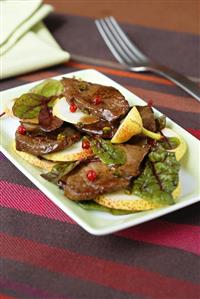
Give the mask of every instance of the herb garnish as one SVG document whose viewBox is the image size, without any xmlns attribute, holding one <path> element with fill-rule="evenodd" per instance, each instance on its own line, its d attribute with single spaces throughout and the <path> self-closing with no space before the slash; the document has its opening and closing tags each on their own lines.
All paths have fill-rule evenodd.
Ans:
<svg viewBox="0 0 200 299">
<path fill-rule="evenodd" d="M 80 161 L 75 161 L 77 162 L 70 162 L 58 163 L 55 165 L 53 167 L 51 171 L 47 173 L 43 174 L 41 174 L 42 177 L 50 182 L 57 184 L 58 182 L 61 178 L 62 177 L 70 172 L 79 164 L 80 164 Z"/>
<path fill-rule="evenodd" d="M 152 150 L 148 156 L 144 169 L 140 176 L 133 182 L 133 194 L 134 194 L 143 198 L 155 201 L 160 203 L 164 205 L 173 204 L 174 202 L 172 195 L 172 193 L 176 188 L 178 184 L 179 179 L 178 174 L 180 167 L 180 165 L 176 158 L 174 153 L 166 151 L 159 143 L 152 148 Z"/>
<path fill-rule="evenodd" d="M 176 137 L 168 137 L 164 136 L 164 138 L 158 142 L 163 146 L 163 148 L 167 150 L 171 150 L 177 148 L 180 144 L 180 142 L 178 138 Z"/>
<path fill-rule="evenodd" d="M 47 79 L 30 90 L 33 93 L 41 95 L 49 98 L 50 97 L 54 96 L 58 96 L 62 94 L 64 90 L 64 88 L 61 82 L 57 80 L 53 79 Z"/>
<path fill-rule="evenodd" d="M 91 148 L 94 154 L 99 157 L 100 160 L 104 163 L 108 165 L 122 165 L 126 163 L 126 154 L 124 150 L 118 146 L 117 145 L 113 145 L 109 140 L 105 140 L 100 138 L 98 138 L 90 140 Z"/>
<path fill-rule="evenodd" d="M 16 99 L 12 109 L 15 116 L 22 119 L 28 119 L 37 118 L 41 129 L 46 131 L 50 131 L 58 127 L 63 123 L 57 121 L 55 117 L 53 117 L 51 109 L 55 101 L 58 97 L 62 95 L 63 90 L 63 86 L 61 82 L 53 79 L 48 79 L 43 82 L 35 87 L 28 93 L 22 95 Z"/>
<path fill-rule="evenodd" d="M 32 93 L 25 93 L 15 100 L 15 102 L 12 109 L 15 116 L 20 118 L 23 119 L 31 119 L 37 117 L 38 117 L 39 113 L 41 109 L 41 105 L 46 102 L 46 98 L 40 95 Z"/>
<path fill-rule="evenodd" d="M 15 99 L 15 102 L 13 106 L 13 114 L 17 117 L 21 118 L 22 119 L 30 119 L 38 117 L 39 114 L 41 109 L 45 110 L 47 116 L 47 105 L 49 108 L 53 106 L 54 101 L 62 94 L 63 90 L 63 86 L 61 82 L 56 80 L 50 79 L 48 79 L 31 89 L 30 92 L 26 93 Z"/>
<path fill-rule="evenodd" d="M 164 129 L 166 126 L 166 116 L 165 115 L 161 115 L 161 116 L 155 119 L 156 125 L 156 131 L 160 131 Z"/>
</svg>

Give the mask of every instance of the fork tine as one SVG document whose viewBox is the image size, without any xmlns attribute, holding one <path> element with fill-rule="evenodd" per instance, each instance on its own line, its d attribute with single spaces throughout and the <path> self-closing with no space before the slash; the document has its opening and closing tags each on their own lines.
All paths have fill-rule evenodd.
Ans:
<svg viewBox="0 0 200 299">
<path fill-rule="evenodd" d="M 113 16 L 109 17 L 107 17 L 112 23 L 115 28 L 120 36 L 123 40 L 124 42 L 130 50 L 134 52 L 137 57 L 141 59 L 146 61 L 148 60 L 147 56 L 144 55 L 138 48 L 135 43 L 130 40 L 122 29 L 117 22 Z"/>
<path fill-rule="evenodd" d="M 123 50 L 133 63 L 140 63 L 141 61 L 139 57 L 132 51 L 128 48 L 126 44 L 119 34 L 115 27 L 112 23 L 110 19 L 111 18 L 105 18 L 104 20 L 112 33 L 116 40 Z"/>
<path fill-rule="evenodd" d="M 110 50 L 118 61 L 123 64 L 127 64 L 132 62 L 131 61 L 129 57 L 123 52 L 111 34 L 109 29 L 108 29 L 107 25 L 103 19 L 99 19 L 101 20 L 95 20 L 96 25 L 99 31 L 103 38 Z"/>
</svg>

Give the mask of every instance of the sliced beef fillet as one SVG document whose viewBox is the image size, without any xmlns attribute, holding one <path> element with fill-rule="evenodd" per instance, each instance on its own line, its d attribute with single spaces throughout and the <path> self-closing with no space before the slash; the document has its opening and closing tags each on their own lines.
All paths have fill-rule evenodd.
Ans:
<svg viewBox="0 0 200 299">
<path fill-rule="evenodd" d="M 63 125 L 64 121 L 54 116 L 53 118 L 52 116 L 52 120 L 49 126 L 46 126 L 45 129 L 38 123 L 38 124 L 31 123 L 26 120 L 26 122 L 22 120 L 22 121 L 19 122 L 26 128 L 26 131 L 31 132 L 38 132 L 42 131 L 49 132 L 53 131 L 59 128 Z"/>
<path fill-rule="evenodd" d="M 144 128 L 145 128 L 151 131 L 155 132 L 156 130 L 156 122 L 155 122 L 153 110 L 148 106 L 136 106 L 141 116 L 143 123 Z"/>
<path fill-rule="evenodd" d="M 16 140 L 16 148 L 17 150 L 26 152 L 32 154 L 36 156 L 40 156 L 48 153 L 55 152 L 61 150 L 70 146 L 74 143 L 80 140 L 81 136 L 79 132 L 75 129 L 71 127 L 63 128 L 61 128 L 49 133 L 41 132 L 37 133 L 35 132 L 31 133 L 29 132 L 25 134 L 27 135 L 22 135 L 17 132 L 16 132 L 15 136 Z"/>
<path fill-rule="evenodd" d="M 101 162 L 89 162 L 91 163 L 81 165 L 83 166 L 78 167 L 71 173 L 67 177 L 65 183 L 65 196 L 72 200 L 78 201 L 83 200 L 91 200 L 101 194 L 108 192 L 116 191 L 122 188 L 126 188 L 130 181 L 124 178 L 120 178 L 114 175 L 111 169 L 109 169 L 106 165 Z M 97 175 L 96 179 L 92 182 L 87 179 L 87 173 L 91 170 L 95 171 Z"/>
<path fill-rule="evenodd" d="M 127 155 L 127 159 L 126 163 L 122 166 L 118 167 L 109 167 L 101 162 L 91 162 L 87 164 L 83 164 L 79 167 L 78 167 L 71 173 L 65 177 L 65 194 L 69 199 L 74 200 L 89 200 L 93 199 L 99 195 L 108 192 L 112 192 L 128 187 L 131 178 L 138 175 L 141 162 L 147 153 L 149 148 L 132 145 L 124 145 L 120 147 L 122 147 L 125 151 Z M 89 170 L 94 170 L 97 176 L 96 179 L 92 182 L 87 179 L 87 174 Z"/>
<path fill-rule="evenodd" d="M 64 95 L 69 103 L 73 102 L 77 105 L 80 110 L 87 110 L 90 114 L 95 115 L 102 119 L 106 120 L 110 122 L 122 117 L 127 113 L 129 109 L 129 105 L 122 94 L 115 88 L 87 82 L 69 78 L 63 78 L 62 82 L 64 86 Z"/>
<path fill-rule="evenodd" d="M 114 135 L 117 130 L 119 123 L 117 122 L 111 123 L 107 121 L 103 120 L 93 124 L 83 125 L 77 125 L 76 128 L 80 131 L 89 135 L 93 135 L 108 139 L 111 139 Z"/>
<path fill-rule="evenodd" d="M 28 132 L 34 132 L 38 133 L 41 132 L 40 125 L 38 124 L 34 124 L 27 122 L 20 121 L 21 125 L 23 125 L 25 128 L 27 133 Z"/>
<path fill-rule="evenodd" d="M 149 151 L 150 148 L 149 145 L 145 145 L 141 146 L 137 145 L 126 144 L 124 145 L 119 145 L 126 153 L 127 160 L 125 164 L 121 166 L 115 168 L 116 170 L 116 174 L 128 178 L 134 177 L 138 175 L 139 175 L 141 162 L 142 162 L 144 158 Z"/>
</svg>

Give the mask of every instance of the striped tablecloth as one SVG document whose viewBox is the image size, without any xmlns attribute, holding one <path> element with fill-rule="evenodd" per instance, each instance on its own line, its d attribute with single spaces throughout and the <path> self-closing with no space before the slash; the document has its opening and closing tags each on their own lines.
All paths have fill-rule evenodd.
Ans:
<svg viewBox="0 0 200 299">
<path fill-rule="evenodd" d="M 196 299 L 200 296 L 199 275 L 200 232 L 199 203 L 156 220 L 107 236 L 99 237 L 90 235 L 81 228 L 58 208 L 44 195 L 1 154 L 0 159 L 1 213 L 1 245 L 0 298 L 8 298 L 41 299 L 45 298 L 58 299 L 112 299 L 132 298 L 143 299 Z M 154 106 L 186 129 L 198 138 L 200 137 L 200 104 L 169 81 L 151 74 L 138 74 L 103 66 L 90 65 L 73 60 L 65 64 L 19 77 L 6 80 L 1 82 L 1 89 L 5 89 L 26 83 L 56 75 L 82 69 L 95 68 L 123 85 L 147 101 L 153 100 Z M 180 33 L 123 24 L 130 37 L 134 39 L 151 57 L 195 79 L 199 78 L 200 73 L 198 51 L 198 37 L 192 34 Z M 112 61 L 113 58 L 98 33 L 92 20 L 88 18 L 53 14 L 46 19 L 46 24 L 62 47 L 72 53 L 89 57 Z"/>
</svg>

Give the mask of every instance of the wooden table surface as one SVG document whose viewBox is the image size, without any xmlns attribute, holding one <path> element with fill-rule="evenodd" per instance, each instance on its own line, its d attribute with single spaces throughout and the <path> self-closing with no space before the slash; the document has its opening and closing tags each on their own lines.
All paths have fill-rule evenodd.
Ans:
<svg viewBox="0 0 200 299">
<path fill-rule="evenodd" d="M 51 4 L 55 7 L 55 11 L 62 13 L 92 17 L 93 18 L 102 17 L 110 15 L 115 16 L 118 20 L 126 22 L 155 28 L 166 29 L 182 32 L 186 32 L 198 34 L 200 33 L 200 0 L 123 0 L 83 0 L 44 0 L 44 2 Z"/>
</svg>

